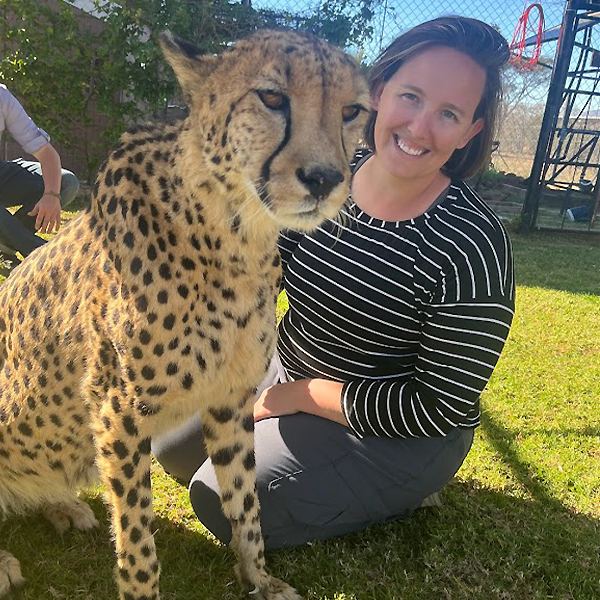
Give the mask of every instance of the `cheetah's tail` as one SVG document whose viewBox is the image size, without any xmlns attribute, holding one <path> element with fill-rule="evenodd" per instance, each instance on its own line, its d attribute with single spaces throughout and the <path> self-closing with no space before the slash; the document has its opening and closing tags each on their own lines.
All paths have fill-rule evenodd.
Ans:
<svg viewBox="0 0 600 600">
<path fill-rule="evenodd" d="M 12 555 L 7 552 L 0 550 L 0 598 L 5 597 L 11 589 L 19 586 L 24 583 L 24 579 L 22 576 L 19 561 Z"/>
</svg>

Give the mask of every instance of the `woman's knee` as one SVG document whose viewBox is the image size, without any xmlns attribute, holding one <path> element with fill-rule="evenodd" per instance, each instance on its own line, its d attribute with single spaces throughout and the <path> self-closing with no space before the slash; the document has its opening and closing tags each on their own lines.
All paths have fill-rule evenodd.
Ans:
<svg viewBox="0 0 600 600">
<path fill-rule="evenodd" d="M 314 539 L 324 539 L 365 528 L 370 522 L 361 505 L 354 501 L 355 497 L 341 479 L 335 465 L 327 462 L 318 468 L 296 470 L 273 478 L 273 465 L 258 454 L 256 466 L 256 481 L 261 513 L 261 525 L 265 548 L 269 550 L 302 545 Z M 221 507 L 220 492 L 212 463 L 208 459 L 192 478 L 189 489 L 192 507 L 202 524 L 223 543 L 229 543 L 232 537 L 231 526 Z"/>
<path fill-rule="evenodd" d="M 193 477 L 189 487 L 190 501 L 198 519 L 219 541 L 225 544 L 230 544 L 232 537 L 232 530 L 230 521 L 223 512 L 219 489 L 212 465 L 209 459 L 198 471 Z M 269 492 L 266 487 L 258 485 L 258 491 L 261 513 L 261 527 L 265 549 L 269 550 L 299 545 L 303 544 L 317 536 L 308 537 L 304 526 L 292 518 L 288 507 L 270 497 Z"/>
<path fill-rule="evenodd" d="M 152 451 L 155 457 L 167 472 L 187 485 L 206 459 L 207 455 L 201 430 L 201 425 L 198 417 L 195 416 L 183 424 L 160 435 L 153 437 L 152 442 Z"/>
<path fill-rule="evenodd" d="M 72 172 L 63 169 L 61 181 L 61 205 L 63 208 L 69 205 L 73 201 L 76 196 L 80 186 L 78 178 Z"/>
<path fill-rule="evenodd" d="M 207 460 L 192 478 L 189 487 L 190 502 L 196 515 L 202 524 L 221 542 L 225 544 L 229 544 L 232 537 L 232 532 L 230 523 L 223 513 L 221 503 L 220 492 L 211 462 Z"/>
</svg>

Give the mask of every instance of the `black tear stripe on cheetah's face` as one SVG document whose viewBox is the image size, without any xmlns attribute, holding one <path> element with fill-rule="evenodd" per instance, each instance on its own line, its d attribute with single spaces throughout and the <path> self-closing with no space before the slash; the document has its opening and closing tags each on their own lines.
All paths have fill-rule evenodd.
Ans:
<svg viewBox="0 0 600 600">
<path fill-rule="evenodd" d="M 222 492 L 222 507 L 232 524 L 238 579 L 258 599 L 298 599 L 296 591 L 266 574 L 255 487 L 252 406 L 253 392 L 264 375 L 275 345 L 275 305 L 280 275 L 277 239 L 281 227 L 309 229 L 336 213 L 348 195 L 350 158 L 364 123 L 368 95 L 355 61 L 313 37 L 265 31 L 235 45 L 220 56 L 200 57 L 187 45 L 165 36 L 162 45 L 188 100 L 191 116 L 174 126 L 143 126 L 124 135 L 101 169 L 94 187 L 91 207 L 24 262 L 0 288 L 0 513 L 39 508 L 60 528 L 95 526 L 94 514 L 74 495 L 95 465 L 106 485 L 117 556 L 117 579 L 121 600 L 158 599 L 159 570 L 151 527 L 150 438 L 200 411 L 207 445 Z M 0 552 L 0 595 L 21 581 L 18 561 L 6 552 Z"/>
</svg>

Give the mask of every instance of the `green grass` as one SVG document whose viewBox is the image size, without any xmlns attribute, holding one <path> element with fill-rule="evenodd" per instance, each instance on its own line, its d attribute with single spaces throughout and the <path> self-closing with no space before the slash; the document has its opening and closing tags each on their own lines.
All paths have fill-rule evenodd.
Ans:
<svg viewBox="0 0 600 600">
<path fill-rule="evenodd" d="M 455 479 L 444 491 L 445 507 L 418 511 L 412 518 L 303 548 L 267 554 L 271 572 L 295 585 L 308 598 L 322 600 L 589 600 L 600 597 L 600 273 L 600 240 L 590 236 L 570 237 L 538 233 L 528 237 L 513 237 L 518 286 L 516 319 L 504 353 L 483 398 L 483 419 L 473 449 Z M 118 596 L 112 579 L 113 559 L 105 510 L 98 491 L 91 494 L 91 504 L 103 526 L 92 534 L 70 533 L 57 537 L 50 524 L 35 515 L 0 523 L 0 547 L 12 551 L 21 561 L 28 584 L 12 600 L 68 599 L 73 600 L 113 600 Z M 233 554 L 218 545 L 194 518 L 185 490 L 155 465 L 153 472 L 156 512 L 155 538 L 163 567 L 162 600 L 237 599 L 242 597 L 232 578 Z"/>
</svg>

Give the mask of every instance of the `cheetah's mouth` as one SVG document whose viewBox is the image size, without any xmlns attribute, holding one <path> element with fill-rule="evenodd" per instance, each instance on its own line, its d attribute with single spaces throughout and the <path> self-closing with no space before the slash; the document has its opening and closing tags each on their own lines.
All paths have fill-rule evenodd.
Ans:
<svg viewBox="0 0 600 600">
<path fill-rule="evenodd" d="M 292 210 L 286 211 L 284 216 L 303 219 L 312 219 L 320 215 L 323 202 L 320 198 L 318 199 L 311 195 L 307 195 L 294 206 Z M 269 213 L 274 213 L 275 204 L 269 193 L 266 185 L 262 185 L 258 191 L 259 198 Z"/>
<path fill-rule="evenodd" d="M 297 203 L 291 206 L 280 215 L 284 218 L 291 219 L 298 221 L 322 221 L 325 217 L 324 210 L 324 203 L 322 199 L 317 199 L 309 195 Z"/>
<path fill-rule="evenodd" d="M 307 218 L 317 216 L 321 211 L 321 207 L 322 203 L 320 200 L 309 197 L 299 208 L 294 214 L 302 218 Z"/>
<path fill-rule="evenodd" d="M 306 194 L 295 202 L 286 202 L 279 204 L 269 192 L 268 184 L 263 183 L 256 191 L 265 210 L 271 217 L 286 227 L 298 227 L 303 230 L 306 227 L 313 227 L 327 218 L 330 212 L 327 208 L 328 202 L 328 197 L 316 197 L 311 194 Z"/>
</svg>

